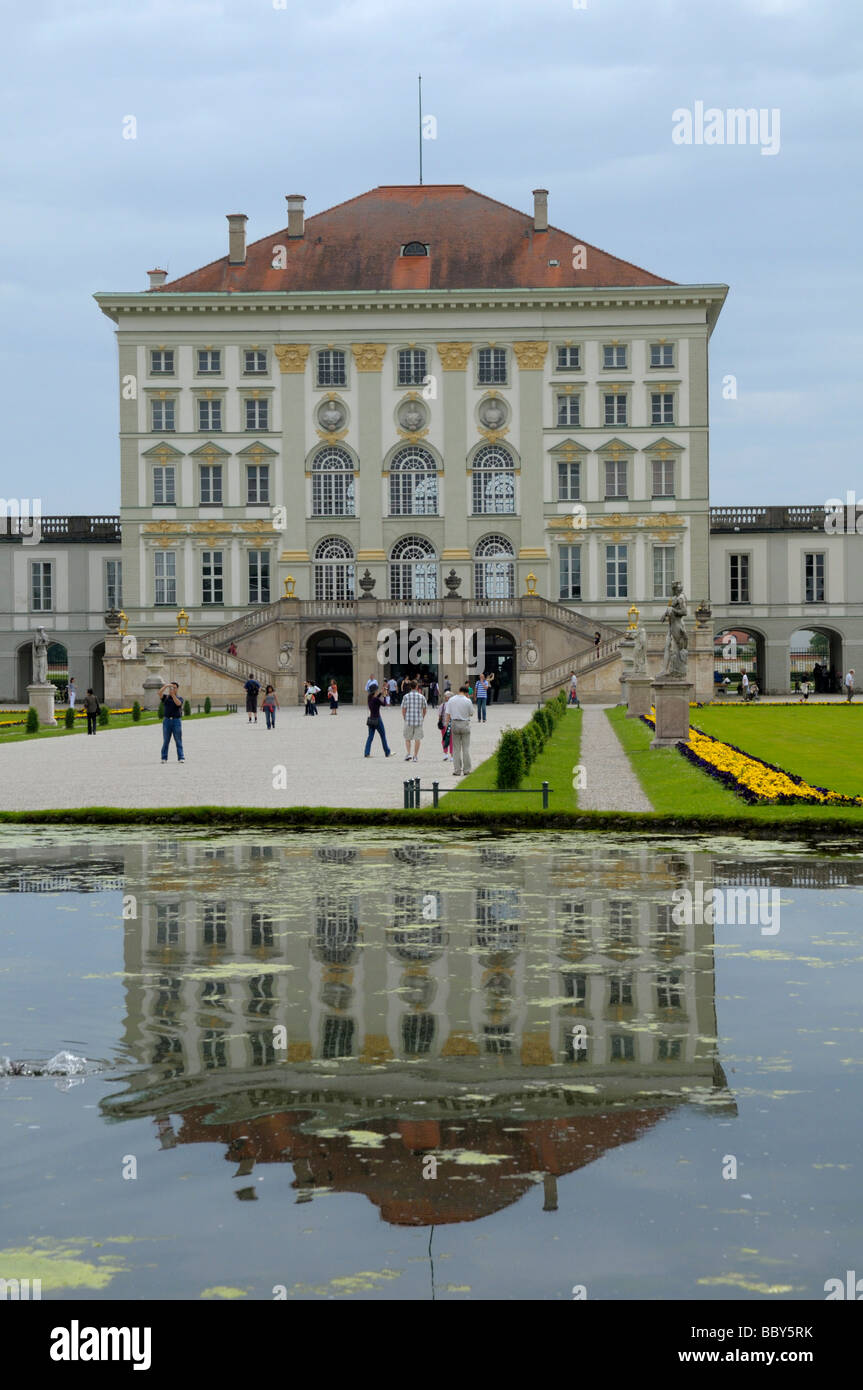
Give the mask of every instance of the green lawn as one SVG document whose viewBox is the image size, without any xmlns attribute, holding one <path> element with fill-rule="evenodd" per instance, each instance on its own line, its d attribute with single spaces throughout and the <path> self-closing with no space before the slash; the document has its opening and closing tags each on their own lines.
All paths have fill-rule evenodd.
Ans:
<svg viewBox="0 0 863 1390">
<path fill-rule="evenodd" d="M 541 789 L 543 781 L 549 781 L 549 811 L 576 811 L 578 794 L 572 788 L 574 766 L 578 765 L 581 731 L 581 709 L 568 708 L 524 778 L 523 787 Z M 542 811 L 542 797 L 538 794 L 523 795 L 521 791 L 505 792 L 494 791 L 491 795 L 463 794 L 460 789 L 441 796 L 440 807 L 451 813 L 455 810 L 484 811 L 493 813 Z M 492 755 L 467 776 L 454 784 L 460 788 L 475 788 L 477 792 L 496 787 L 496 756 Z M 442 764 L 441 782 L 448 784 L 450 780 L 450 764 Z"/>
<path fill-rule="evenodd" d="M 687 762 L 675 748 L 650 750 L 653 730 L 640 720 L 626 719 L 623 707 L 605 711 L 656 814 L 745 819 L 755 822 L 782 822 L 790 820 L 825 824 L 834 821 L 853 821 L 863 824 L 863 808 L 842 808 L 800 805 L 784 806 L 751 806 L 698 768 Z M 757 710 L 759 720 L 768 716 L 758 743 L 749 746 L 742 741 L 747 729 L 760 727 L 747 720 L 748 711 L 738 713 L 725 710 L 692 710 L 692 720 L 703 729 L 767 760 L 788 766 L 762 750 L 771 725 L 770 713 L 795 715 L 796 711 L 783 708 L 773 712 L 768 705 Z M 721 729 L 709 727 L 706 717 L 714 714 L 725 721 Z M 854 759 L 860 766 L 860 755 L 854 750 Z M 736 719 L 744 724 L 727 726 Z M 791 769 L 801 773 L 799 766 Z"/>
<path fill-rule="evenodd" d="M 63 722 L 66 707 L 55 711 L 55 717 L 58 721 L 58 728 L 40 728 L 35 734 L 27 733 L 24 724 L 11 729 L 0 729 L 0 743 L 46 738 L 68 737 L 86 733 L 86 717 L 77 718 L 71 729 L 67 729 Z M 161 722 L 156 713 L 142 711 L 141 718 L 137 723 L 133 720 L 131 714 L 111 715 L 108 726 L 98 725 L 98 732 L 105 732 L 112 729 L 150 725 Z M 225 710 L 213 710 L 209 715 L 193 713 L 185 719 L 202 719 L 225 714 Z"/>
<path fill-rule="evenodd" d="M 753 705 L 741 709 L 707 708 L 692 711 L 692 723 L 705 732 L 798 776 L 817 786 L 854 796 L 863 794 L 863 705 L 844 704 L 818 705 L 793 706 Z"/>
</svg>

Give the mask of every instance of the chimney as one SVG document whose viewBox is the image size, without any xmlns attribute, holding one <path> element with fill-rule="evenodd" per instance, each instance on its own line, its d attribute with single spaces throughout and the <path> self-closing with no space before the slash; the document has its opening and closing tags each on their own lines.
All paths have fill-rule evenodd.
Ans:
<svg viewBox="0 0 863 1390">
<path fill-rule="evenodd" d="M 533 193 L 534 201 L 534 232 L 548 232 L 548 189 L 534 189 Z"/>
<path fill-rule="evenodd" d="M 243 265 L 246 260 L 245 225 L 248 219 L 246 214 L 226 214 L 229 225 L 229 265 Z"/>
<path fill-rule="evenodd" d="M 288 206 L 288 238 L 302 238 L 304 234 L 304 209 L 305 195 L 285 195 Z"/>
<path fill-rule="evenodd" d="M 148 271 L 149 281 L 149 290 L 160 288 L 165 282 L 167 278 L 167 271 L 163 269 L 157 268 Z"/>
</svg>

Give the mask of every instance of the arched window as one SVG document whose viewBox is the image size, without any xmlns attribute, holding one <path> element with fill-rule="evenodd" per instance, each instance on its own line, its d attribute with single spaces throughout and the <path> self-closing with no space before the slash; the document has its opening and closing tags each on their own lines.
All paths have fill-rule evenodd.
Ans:
<svg viewBox="0 0 863 1390">
<path fill-rule="evenodd" d="M 328 445 L 317 452 L 312 462 L 312 515 L 317 516 L 341 515 L 350 516 L 355 515 L 354 488 L 354 462 L 346 450 Z"/>
<path fill-rule="evenodd" d="M 430 452 L 421 448 L 412 446 L 401 450 L 395 455 L 390 464 L 389 494 L 391 515 L 438 515 L 437 467 L 436 462 Z"/>
<path fill-rule="evenodd" d="M 353 550 L 348 542 L 338 537 L 327 537 L 318 543 L 314 553 L 314 590 L 316 600 L 330 599 L 351 600 L 355 599 L 355 574 Z"/>
<path fill-rule="evenodd" d="M 505 535 L 488 535 L 478 543 L 475 552 L 474 575 L 474 598 L 481 599 L 513 598 L 515 591 L 514 547 Z"/>
<path fill-rule="evenodd" d="M 483 446 L 473 458 L 473 514 L 511 514 L 515 512 L 515 467 L 513 458 L 505 448 L 498 444 Z"/>
<path fill-rule="evenodd" d="M 409 536 L 402 539 L 395 544 L 391 553 L 389 568 L 390 599 L 437 599 L 437 563 L 434 546 L 422 536 Z"/>
<path fill-rule="evenodd" d="M 423 257 L 428 255 L 428 249 L 425 244 L 417 241 L 413 241 L 404 245 L 402 251 L 403 257 L 411 257 L 418 256 Z"/>
</svg>

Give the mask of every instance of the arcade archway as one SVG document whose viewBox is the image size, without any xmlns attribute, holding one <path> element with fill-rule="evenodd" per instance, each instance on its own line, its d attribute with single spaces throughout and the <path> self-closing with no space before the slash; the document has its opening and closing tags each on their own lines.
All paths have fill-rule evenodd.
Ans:
<svg viewBox="0 0 863 1390">
<path fill-rule="evenodd" d="M 749 628 L 729 627 L 716 634 L 714 638 L 714 685 L 718 686 L 727 683 L 736 692 L 739 688 L 744 672 L 748 675 L 750 682 L 756 683 L 762 691 L 766 689 L 765 639 L 762 633 Z"/>
<path fill-rule="evenodd" d="M 823 627 L 799 629 L 792 633 L 789 644 L 789 681 L 792 691 L 803 681 L 809 682 L 816 693 L 836 693 L 840 691 L 843 674 L 843 645 L 841 635 L 833 629 Z"/>
<path fill-rule="evenodd" d="M 490 696 L 491 702 L 511 703 L 517 701 L 517 677 L 516 642 L 512 635 L 505 631 L 492 629 L 485 633 L 485 651 L 484 668 L 487 674 L 493 674 Z"/>
<path fill-rule="evenodd" d="M 331 679 L 335 678 L 338 687 L 340 703 L 352 703 L 354 698 L 353 677 L 353 649 L 351 640 L 342 632 L 332 630 L 315 633 L 307 642 L 306 678 L 319 686 L 322 692 L 317 704 L 324 706 L 327 687 Z"/>
</svg>

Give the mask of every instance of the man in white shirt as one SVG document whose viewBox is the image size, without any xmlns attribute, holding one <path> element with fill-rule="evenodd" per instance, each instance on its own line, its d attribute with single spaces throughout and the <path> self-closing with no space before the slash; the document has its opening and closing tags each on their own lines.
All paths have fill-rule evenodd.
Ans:
<svg viewBox="0 0 863 1390">
<path fill-rule="evenodd" d="M 75 679 L 70 677 L 69 683 L 68 684 L 67 697 L 69 707 L 74 710 L 77 696 L 77 690 L 75 684 Z"/>
<path fill-rule="evenodd" d="M 749 694 L 749 681 L 748 674 L 744 671 L 741 682 L 741 694 L 743 699 L 747 701 Z"/>
<path fill-rule="evenodd" d="M 855 676 L 855 672 L 853 668 L 851 668 L 846 675 L 844 682 L 846 689 L 846 698 L 849 703 L 852 699 L 854 691 Z"/>
<path fill-rule="evenodd" d="M 378 682 L 376 680 L 374 676 L 370 676 L 367 681 L 365 685 L 365 690 L 367 694 L 373 685 L 377 686 Z"/>
<path fill-rule="evenodd" d="M 445 721 L 450 729 L 454 776 L 466 775 L 471 771 L 470 748 L 470 722 L 474 712 L 472 703 L 468 696 L 466 685 L 461 685 L 458 694 L 451 695 L 446 703 Z"/>
</svg>

